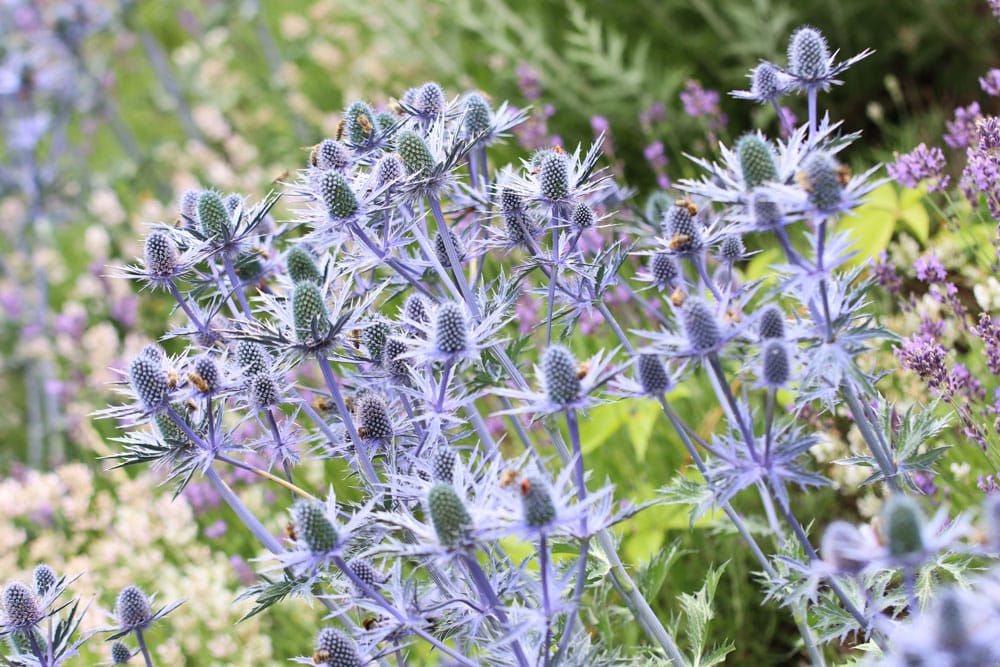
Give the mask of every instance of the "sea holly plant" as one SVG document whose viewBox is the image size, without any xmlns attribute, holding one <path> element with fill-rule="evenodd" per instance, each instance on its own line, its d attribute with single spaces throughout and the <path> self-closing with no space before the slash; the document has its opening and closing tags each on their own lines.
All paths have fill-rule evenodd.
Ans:
<svg viewBox="0 0 1000 667">
<path fill-rule="evenodd" d="M 860 646 L 893 660 L 909 627 L 920 627 L 933 577 L 961 578 L 968 564 L 995 554 L 976 540 L 965 518 L 924 517 L 912 476 L 930 469 L 942 452 L 925 443 L 939 427 L 915 412 L 899 422 L 860 356 L 892 337 L 875 321 L 867 299 L 868 276 L 847 263 L 857 250 L 839 224 L 878 184 L 874 170 L 852 175 L 842 157 L 856 137 L 820 110 L 820 100 L 866 52 L 841 62 L 817 29 L 805 26 L 791 36 L 787 64 L 760 63 L 741 97 L 772 104 L 789 93 L 805 93 L 809 120 L 777 141 L 756 130 L 719 149 L 719 162 L 694 159 L 707 175 L 679 183 L 680 195 L 659 194 L 647 217 L 628 212 L 629 192 L 601 168 L 601 138 L 590 147 L 544 149 L 507 168 L 490 165 L 488 149 L 526 117 L 475 92 L 452 98 L 433 81 L 406 91 L 384 109 L 359 100 L 346 106 L 340 136 L 319 141 L 298 173 L 260 202 L 209 188 L 180 197 L 176 224 L 152 224 L 138 262 L 119 273 L 175 299 L 174 327 L 139 352 L 122 372 L 122 403 L 101 412 L 123 427 L 116 465 L 154 464 L 179 488 L 202 476 L 268 553 L 258 560 L 259 582 L 246 591 L 256 615 L 294 595 L 313 600 L 326 617 L 303 637 L 299 663 L 334 666 L 439 659 L 446 665 L 598 665 L 643 655 L 655 664 L 717 664 L 731 646 L 711 646 L 706 634 L 719 568 L 696 594 L 677 591 L 680 617 L 655 608 L 620 556 L 616 527 L 644 510 L 589 473 L 581 420 L 607 401 L 656 401 L 698 473 L 665 484 L 658 501 L 688 504 L 696 518 L 718 508 L 759 565 L 761 597 L 783 603 L 801 636 L 801 651 L 813 664 L 824 665 L 832 644 Z M 889 496 L 879 529 L 797 514 L 795 495 L 829 483 L 809 452 L 821 441 L 815 416 L 824 412 L 852 419 L 868 449 L 847 461 Z M 670 401 L 675 386 L 703 382 L 712 389 L 724 417 L 710 436 L 689 425 Z M 132 635 L 148 663 L 142 631 L 157 617 L 141 590 L 120 594 L 114 639 Z M 592 633 L 587 605 L 622 605 L 647 643 L 623 647 L 614 632 Z M 258 517 L 219 473 L 236 467 L 274 488 L 278 513 Z M 746 281 L 743 268 L 758 246 L 769 242 L 783 251 L 768 280 Z M 614 349 L 579 356 L 584 321 L 599 321 L 616 341 Z M 522 298 L 536 303 L 539 316 L 518 336 L 512 322 Z M 737 507 L 749 500 L 763 509 L 758 530 Z M 112 661 L 127 660 L 128 646 L 113 645 Z M 309 487 L 320 476 L 326 489 Z"/>
</svg>

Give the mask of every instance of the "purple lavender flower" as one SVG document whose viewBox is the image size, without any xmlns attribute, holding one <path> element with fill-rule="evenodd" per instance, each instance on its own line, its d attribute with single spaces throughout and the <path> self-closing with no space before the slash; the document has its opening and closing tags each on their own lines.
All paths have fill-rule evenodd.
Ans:
<svg viewBox="0 0 1000 667">
<path fill-rule="evenodd" d="M 976 137 L 976 124 L 982 116 L 978 102 L 973 102 L 966 107 L 959 107 L 955 109 L 953 120 L 946 121 L 946 132 L 943 136 L 945 143 L 952 148 L 964 148 L 970 146 Z"/>
<path fill-rule="evenodd" d="M 943 282 L 946 278 L 946 271 L 944 267 L 934 254 L 930 253 L 921 257 L 914 263 L 914 268 L 918 279 L 925 282 L 930 283 Z"/>
<path fill-rule="evenodd" d="M 944 173 L 946 165 L 944 155 L 941 149 L 937 147 L 929 148 L 922 142 L 911 152 L 903 155 L 895 154 L 896 162 L 887 165 L 887 170 L 891 178 L 904 187 L 917 188 L 921 182 L 928 181 L 928 192 L 942 191 L 946 188 L 950 177 Z"/>
<path fill-rule="evenodd" d="M 1000 69 L 994 69 L 989 70 L 985 76 L 979 78 L 979 83 L 984 92 L 991 96 L 1000 96 Z"/>
</svg>

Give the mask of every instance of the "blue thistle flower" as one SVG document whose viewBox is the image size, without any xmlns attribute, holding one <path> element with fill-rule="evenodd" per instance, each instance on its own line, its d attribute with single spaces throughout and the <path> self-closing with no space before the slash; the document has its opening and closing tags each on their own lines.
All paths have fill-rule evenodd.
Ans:
<svg viewBox="0 0 1000 667">
<path fill-rule="evenodd" d="M 150 600 L 140 588 L 134 585 L 128 585 L 119 592 L 116 600 L 115 613 L 120 628 L 124 630 L 143 630 L 153 619 L 153 613 Z"/>
<path fill-rule="evenodd" d="M 377 589 L 384 580 L 382 576 L 376 569 L 369 559 L 360 557 L 355 558 L 348 562 L 348 566 L 354 575 L 363 582 L 370 588 Z M 358 589 L 358 595 L 363 596 L 364 592 Z"/>
<path fill-rule="evenodd" d="M 593 209 L 588 204 L 581 202 L 573 209 L 571 216 L 572 224 L 580 229 L 585 229 L 591 227 L 596 223 L 597 217 Z"/>
<path fill-rule="evenodd" d="M 318 267 L 312 254 L 305 246 L 300 245 L 296 245 L 287 252 L 285 257 L 288 274 L 292 281 L 296 284 L 306 281 L 321 285 L 323 281 L 322 273 Z"/>
<path fill-rule="evenodd" d="M 675 259 L 670 254 L 663 252 L 657 252 L 650 256 L 649 272 L 655 283 L 662 288 L 673 286 L 680 274 L 680 269 Z"/>
<path fill-rule="evenodd" d="M 826 40 L 820 31 L 810 26 L 804 26 L 797 29 L 790 38 L 787 54 L 789 64 L 788 68 L 791 74 L 804 81 L 814 81 L 823 79 L 830 74 L 830 52 Z"/>
<path fill-rule="evenodd" d="M 521 494 L 522 508 L 525 522 L 531 527 L 540 528 L 549 524 L 556 518 L 557 512 L 551 494 L 545 481 L 538 477 L 527 477 L 521 481 L 519 486 Z"/>
<path fill-rule="evenodd" d="M 376 111 L 375 123 L 379 132 L 384 133 L 390 132 L 397 125 L 397 116 L 390 111 Z"/>
<path fill-rule="evenodd" d="M 11 581 L 4 587 L 2 595 L 3 610 L 5 617 L 5 623 L 9 628 L 22 629 L 32 627 L 41 617 L 41 613 L 36 596 L 30 588 L 17 581 Z"/>
<path fill-rule="evenodd" d="M 784 385 L 790 377 L 790 363 L 787 349 L 782 340 L 772 339 L 765 344 L 762 353 L 762 378 L 765 384 L 770 387 L 779 387 Z"/>
<path fill-rule="evenodd" d="M 144 244 L 144 261 L 146 270 L 151 276 L 160 277 L 166 277 L 173 276 L 177 268 L 179 259 L 177 246 L 168 234 L 161 232 L 153 232 L 146 237 Z"/>
<path fill-rule="evenodd" d="M 231 221 L 237 212 L 241 208 L 244 202 L 242 197 L 236 193 L 231 193 L 225 197 L 224 202 L 227 211 Z"/>
<path fill-rule="evenodd" d="M 325 207 L 328 214 L 333 220 L 339 220 L 350 217 L 356 213 L 359 207 L 358 200 L 349 182 L 341 172 L 332 170 L 327 170 L 320 175 L 317 184 L 317 194 Z"/>
<path fill-rule="evenodd" d="M 645 395 L 660 396 L 670 388 L 671 384 L 670 376 L 660 358 L 654 354 L 640 354 L 636 363 L 639 382 Z"/>
<path fill-rule="evenodd" d="M 703 239 L 700 222 L 694 217 L 697 212 L 695 205 L 688 200 L 679 200 L 669 209 L 664 219 L 664 228 L 669 241 L 669 246 L 675 253 L 688 253 L 700 250 L 703 246 Z"/>
<path fill-rule="evenodd" d="M 733 262 L 741 260 L 746 256 L 746 249 L 741 236 L 734 233 L 723 238 L 719 252 L 721 259 L 728 262 Z"/>
<path fill-rule="evenodd" d="M 220 194 L 214 191 L 203 191 L 199 197 L 197 207 L 197 215 L 202 234 L 209 240 L 217 241 L 227 238 L 231 231 L 231 216 Z"/>
<path fill-rule="evenodd" d="M 432 117 L 440 115 L 444 111 L 446 102 L 443 88 L 436 82 L 431 81 L 423 84 L 419 89 L 416 96 L 415 105 L 418 111 L 423 115 L 427 117 Z"/>
<path fill-rule="evenodd" d="M 464 103 L 464 128 L 468 136 L 473 137 L 479 137 L 489 131 L 492 120 L 492 108 L 482 94 L 473 92 L 468 94 L 465 98 Z"/>
<path fill-rule="evenodd" d="M 411 294 L 404 303 L 403 308 L 403 316 L 405 320 L 420 325 L 430 323 L 430 318 L 428 306 L 426 300 L 420 294 Z M 414 328 L 414 333 L 420 332 Z"/>
<path fill-rule="evenodd" d="M 450 268 L 450 261 L 445 242 L 440 230 L 435 234 L 434 245 L 436 257 L 443 267 Z M 461 262 L 465 259 L 466 255 L 465 247 L 460 238 L 452 230 L 447 230 L 457 255 L 457 259 Z"/>
<path fill-rule="evenodd" d="M 785 335 L 785 321 L 784 316 L 780 309 L 776 306 L 768 306 L 763 310 L 758 327 L 759 334 L 762 339 L 783 339 Z"/>
<path fill-rule="evenodd" d="M 397 150 L 408 174 L 420 174 L 427 176 L 433 171 L 436 161 L 429 147 L 423 137 L 413 130 L 403 130 L 397 137 Z"/>
<path fill-rule="evenodd" d="M 193 223 L 197 223 L 198 207 L 198 202 L 202 192 L 201 190 L 191 189 L 193 190 L 186 190 L 182 195 L 179 204 L 179 214 Z"/>
<path fill-rule="evenodd" d="M 344 125 L 350 143 L 356 146 L 365 145 L 373 135 L 375 127 L 375 113 L 369 105 L 362 101 L 356 101 L 349 105 L 343 117 Z"/>
<path fill-rule="evenodd" d="M 387 403 L 383 397 L 373 392 L 367 392 L 355 401 L 355 417 L 358 427 L 358 434 L 365 439 L 374 440 L 387 440 L 392 438 L 394 431 L 392 420 L 390 416 Z"/>
<path fill-rule="evenodd" d="M 207 355 L 202 355 L 195 360 L 194 364 L 193 373 L 189 378 L 201 394 L 211 395 L 218 391 L 222 386 L 222 379 L 220 371 L 214 359 Z"/>
<path fill-rule="evenodd" d="M 393 153 L 386 155 L 379 159 L 374 169 L 375 179 L 375 185 L 376 189 L 380 189 L 403 178 L 406 168 L 399 155 Z"/>
<path fill-rule="evenodd" d="M 146 354 L 140 353 L 130 363 L 128 371 L 128 377 L 130 385 L 144 407 L 148 410 L 157 410 L 163 405 L 170 391 L 170 383 L 168 373 L 163 367 L 162 362 Z"/>
<path fill-rule="evenodd" d="M 40 564 L 33 570 L 33 584 L 35 593 L 40 597 L 43 597 L 57 585 L 58 578 L 52 568 L 45 564 Z"/>
<path fill-rule="evenodd" d="M 315 167 L 322 170 L 341 170 L 349 163 L 352 156 L 350 149 L 342 142 L 331 139 L 324 139 L 321 143 L 314 147 L 310 157 L 310 163 Z"/>
<path fill-rule="evenodd" d="M 778 170 L 773 151 L 769 143 L 758 132 L 744 134 L 736 143 L 736 148 L 745 185 L 748 190 L 752 190 L 758 186 L 778 178 Z"/>
<path fill-rule="evenodd" d="M 339 536 L 336 529 L 327 517 L 321 504 L 313 501 L 300 500 L 294 504 L 291 512 L 296 535 L 298 540 L 305 544 L 309 550 L 315 553 L 327 553 L 337 548 Z"/>
<path fill-rule="evenodd" d="M 111 663 L 114 665 L 123 665 L 128 663 L 132 657 L 132 652 L 127 645 L 120 641 L 116 641 L 111 646 L 110 651 Z"/>
<path fill-rule="evenodd" d="M 275 380 L 269 375 L 264 373 L 260 373 L 250 377 L 247 387 L 250 403 L 257 408 L 279 405 L 281 393 Z"/>
<path fill-rule="evenodd" d="M 560 201 L 567 197 L 570 189 L 568 161 L 564 153 L 553 151 L 548 151 L 543 156 L 538 167 L 537 179 L 542 197 L 550 201 Z"/>
<path fill-rule="evenodd" d="M 467 529 L 471 524 L 471 519 L 465 505 L 451 485 L 443 482 L 438 482 L 432 486 L 428 493 L 427 500 L 428 511 L 435 531 L 441 544 L 447 546 L 453 546 L 463 538 Z"/>
<path fill-rule="evenodd" d="M 405 356 L 409 349 L 405 341 L 392 337 L 387 340 L 383 349 L 382 362 L 389 374 L 398 380 L 408 378 L 410 370 Z"/>
<path fill-rule="evenodd" d="M 719 324 L 711 308 L 703 299 L 696 297 L 689 297 L 681 308 L 681 317 L 685 333 L 692 349 L 698 353 L 708 352 L 717 347 L 721 339 L 721 333 Z"/>
<path fill-rule="evenodd" d="M 377 364 L 382 364 L 386 345 L 392 333 L 391 327 L 388 321 L 380 316 L 371 324 L 363 329 L 362 334 L 362 340 L 368 352 L 370 358 Z"/>
<path fill-rule="evenodd" d="M 563 405 L 572 403 L 579 398 L 581 387 L 578 364 L 572 353 L 564 346 L 556 344 L 546 348 L 541 358 L 542 381 L 546 394 L 552 403 Z"/>
<path fill-rule="evenodd" d="M 829 212 L 837 210 L 842 200 L 843 186 L 841 180 L 841 172 L 838 165 L 831 155 L 823 152 L 815 152 L 807 160 L 800 178 L 801 184 L 808 194 L 808 202 L 821 212 Z"/>
<path fill-rule="evenodd" d="M 237 344 L 235 358 L 236 364 L 245 376 L 249 377 L 260 374 L 265 374 L 271 372 L 273 361 L 270 354 L 262 344 L 242 338 Z"/>
<path fill-rule="evenodd" d="M 335 628 L 324 628 L 319 633 L 315 642 L 313 660 L 314 664 L 329 667 L 361 667 L 362 662 L 355 644 L 350 638 Z"/>
<path fill-rule="evenodd" d="M 447 355 L 459 354 L 465 351 L 468 345 L 469 332 L 464 310 L 460 305 L 454 302 L 445 302 L 440 305 L 435 315 L 434 326 L 434 343 L 437 350 Z"/>
<path fill-rule="evenodd" d="M 330 327 L 329 315 L 325 301 L 320 290 L 313 282 L 301 282 L 296 285 L 292 295 L 292 311 L 296 334 L 301 342 L 323 339 Z"/>
<path fill-rule="evenodd" d="M 446 442 L 442 441 L 435 449 L 431 463 L 431 476 L 433 481 L 453 484 L 454 480 L 455 467 L 457 462 L 457 455 L 453 447 Z"/>
</svg>

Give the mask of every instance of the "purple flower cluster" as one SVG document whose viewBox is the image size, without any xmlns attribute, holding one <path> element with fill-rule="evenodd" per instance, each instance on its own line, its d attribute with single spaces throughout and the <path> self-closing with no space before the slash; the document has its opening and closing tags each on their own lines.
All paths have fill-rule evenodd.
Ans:
<svg viewBox="0 0 1000 667">
<path fill-rule="evenodd" d="M 896 161 L 886 166 L 891 178 L 904 187 L 916 188 L 924 181 L 928 181 L 928 191 L 942 191 L 947 187 L 950 177 L 944 172 L 946 165 L 945 158 L 941 149 L 937 147 L 928 148 L 925 144 L 921 143 L 911 153 L 900 155 L 896 153 Z"/>
</svg>

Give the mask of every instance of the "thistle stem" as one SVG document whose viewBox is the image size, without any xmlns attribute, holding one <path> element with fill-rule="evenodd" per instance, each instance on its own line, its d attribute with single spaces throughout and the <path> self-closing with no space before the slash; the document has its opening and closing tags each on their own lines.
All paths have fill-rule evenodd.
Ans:
<svg viewBox="0 0 1000 667">
<path fill-rule="evenodd" d="M 434 195 L 428 195 L 427 200 L 442 238 L 455 280 L 464 297 L 477 321 L 481 319 L 481 312 L 478 304 L 472 292 L 462 267 L 454 244 L 452 240 L 450 230 L 445 220 L 438 198 Z"/>
<path fill-rule="evenodd" d="M 275 538 L 260 522 L 257 518 L 242 502 L 221 478 L 210 465 L 203 473 L 206 478 L 241 521 L 269 552 L 275 555 L 284 553 L 284 549 Z"/>
<path fill-rule="evenodd" d="M 510 621 L 500 599 L 478 561 L 474 556 L 466 554 L 462 556 L 462 561 L 465 565 L 476 587 L 480 593 L 490 605 L 490 609 L 500 622 L 509 628 Z M 511 646 L 520 667 L 528 667 L 529 663 L 518 640 L 513 640 Z"/>
<path fill-rule="evenodd" d="M 882 447 L 882 441 L 875 433 L 870 425 L 853 386 L 850 382 L 844 381 L 841 386 L 841 392 L 847 402 L 853 418 L 877 462 L 887 483 L 893 491 L 898 491 L 897 472 L 888 451 Z"/>
<path fill-rule="evenodd" d="M 153 663 L 144 638 L 142 631 L 137 629 L 135 632 L 136 640 L 139 646 L 145 662 L 146 667 L 153 667 Z"/>
</svg>

